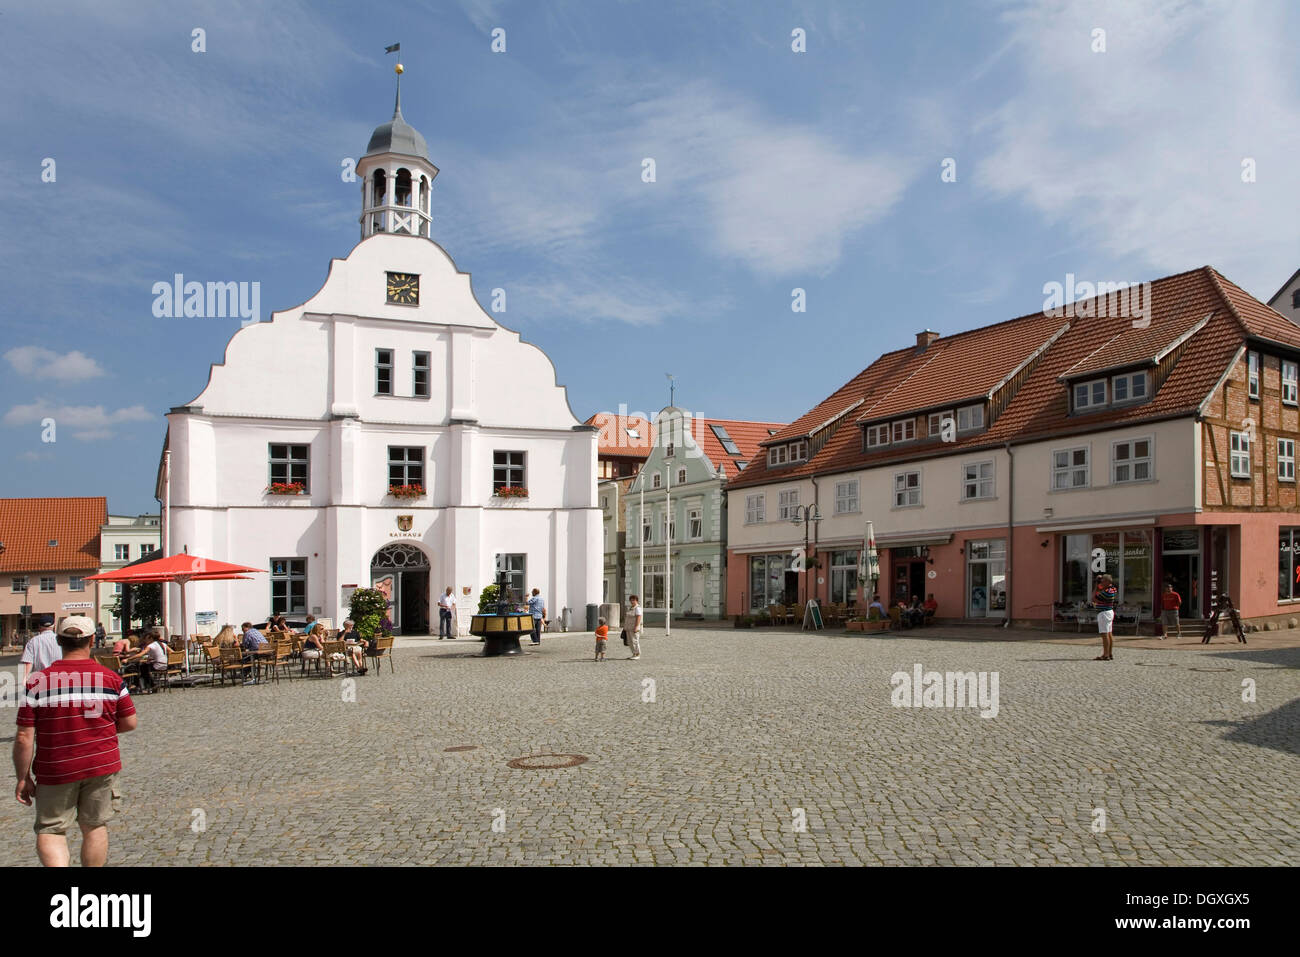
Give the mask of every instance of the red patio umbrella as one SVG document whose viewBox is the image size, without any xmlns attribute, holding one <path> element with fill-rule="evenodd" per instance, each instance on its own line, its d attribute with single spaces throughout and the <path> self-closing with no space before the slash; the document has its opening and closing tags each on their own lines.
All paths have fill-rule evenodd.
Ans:
<svg viewBox="0 0 1300 957">
<path fill-rule="evenodd" d="M 266 570 L 181 553 L 147 562 L 138 563 L 119 569 L 86 577 L 86 580 L 116 582 L 132 584 L 175 582 L 181 586 L 182 636 L 188 643 L 188 618 L 185 585 L 191 581 L 230 580 L 243 578 L 247 573 L 262 572 Z M 188 651 L 186 657 L 186 672 L 190 671 Z"/>
</svg>

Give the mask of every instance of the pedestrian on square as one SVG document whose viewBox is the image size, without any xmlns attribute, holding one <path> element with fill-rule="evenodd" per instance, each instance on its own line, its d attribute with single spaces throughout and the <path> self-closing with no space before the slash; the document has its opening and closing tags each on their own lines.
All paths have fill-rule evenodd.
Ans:
<svg viewBox="0 0 1300 957">
<path fill-rule="evenodd" d="M 1113 660 L 1113 633 L 1114 611 L 1117 600 L 1118 590 L 1109 574 L 1103 574 L 1099 577 L 1093 598 L 1093 604 L 1098 608 L 1097 623 L 1099 632 L 1102 638 L 1103 653 L 1093 660 L 1104 661 Z"/>
<path fill-rule="evenodd" d="M 117 811 L 121 800 L 117 785 L 121 764 L 117 735 L 136 729 L 138 716 L 122 677 L 90 660 L 90 646 L 94 636 L 94 624 L 84 616 L 71 616 L 61 626 L 57 639 L 63 657 L 43 670 L 32 674 L 25 682 L 18 712 L 13 758 L 17 779 L 16 800 L 36 809 L 35 828 L 38 858 L 43 866 L 68 866 L 71 860 L 65 832 L 75 819 L 82 833 L 81 865 L 101 867 L 107 862 L 108 842 L 107 823 Z M 93 695 L 93 708 L 86 702 Z"/>
<path fill-rule="evenodd" d="M 1162 632 L 1160 636 L 1162 640 L 1168 637 L 1170 628 L 1174 629 L 1176 636 L 1181 638 L 1180 618 L 1181 596 L 1174 588 L 1172 582 L 1164 582 L 1161 598 L 1161 614 Z"/>
<path fill-rule="evenodd" d="M 538 646 L 541 642 L 540 635 L 542 626 L 542 622 L 546 615 L 546 609 L 544 601 L 540 595 L 539 589 L 534 588 L 527 602 L 527 606 L 532 618 L 532 643 Z"/>
<path fill-rule="evenodd" d="M 453 595 L 453 587 L 447 586 L 444 595 L 440 597 L 439 602 L 440 631 L 439 640 L 450 638 L 454 640 L 457 636 L 454 632 L 453 621 L 456 605 Z"/>
<path fill-rule="evenodd" d="M 637 660 L 640 656 L 640 640 L 643 624 L 643 611 L 639 603 L 639 596 L 630 594 L 626 622 L 626 632 L 631 653 L 630 660 Z"/>
<path fill-rule="evenodd" d="M 38 621 L 39 633 L 28 640 L 21 653 L 22 679 L 24 683 L 32 673 L 41 671 L 60 659 L 63 654 L 53 630 L 54 616 L 42 615 Z"/>
<path fill-rule="evenodd" d="M 602 661 L 606 660 L 606 653 L 608 634 L 608 628 L 606 618 L 600 617 L 598 620 L 598 625 L 594 632 L 595 638 L 595 661 Z"/>
<path fill-rule="evenodd" d="M 102 648 L 106 639 L 106 632 L 101 622 L 96 622 L 95 630 L 94 645 L 95 648 Z"/>
</svg>

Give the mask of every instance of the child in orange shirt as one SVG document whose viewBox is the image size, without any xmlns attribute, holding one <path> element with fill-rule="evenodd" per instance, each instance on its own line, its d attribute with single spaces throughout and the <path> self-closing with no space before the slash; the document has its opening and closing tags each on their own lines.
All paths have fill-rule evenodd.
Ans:
<svg viewBox="0 0 1300 957">
<path fill-rule="evenodd" d="M 605 660 L 608 635 L 609 630 L 604 617 L 598 618 L 598 625 L 595 631 L 595 637 L 596 641 L 595 650 L 595 661 L 601 661 Z"/>
</svg>

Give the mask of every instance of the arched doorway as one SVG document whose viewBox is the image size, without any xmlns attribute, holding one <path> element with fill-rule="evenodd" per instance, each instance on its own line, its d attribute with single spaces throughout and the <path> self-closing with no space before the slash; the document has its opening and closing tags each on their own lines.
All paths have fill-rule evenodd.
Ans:
<svg viewBox="0 0 1300 957">
<path fill-rule="evenodd" d="M 393 603 L 390 614 L 396 633 L 402 635 L 425 634 L 429 633 L 429 578 L 430 566 L 428 556 L 418 547 L 407 543 L 394 543 L 381 548 L 373 557 L 371 567 L 371 586 L 383 592 Z"/>
</svg>

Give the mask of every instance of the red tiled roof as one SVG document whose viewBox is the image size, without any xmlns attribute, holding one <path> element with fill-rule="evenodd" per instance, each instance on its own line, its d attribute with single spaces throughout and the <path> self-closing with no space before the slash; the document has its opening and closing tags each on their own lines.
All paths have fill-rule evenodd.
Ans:
<svg viewBox="0 0 1300 957">
<path fill-rule="evenodd" d="M 0 541 L 5 545 L 0 554 L 0 572 L 21 572 L 97 569 L 100 564 L 100 530 L 107 520 L 106 498 L 102 497 L 73 497 L 69 498 L 0 498 Z M 49 543 L 52 539 L 58 543 L 53 547 Z"/>
<path fill-rule="evenodd" d="M 1198 317 L 1190 312 L 1162 322 L 1153 322 L 1144 329 L 1134 329 L 1130 324 L 1118 330 L 1092 352 L 1062 374 L 1062 379 L 1071 379 L 1090 374 L 1144 364 L 1155 364 L 1173 348 L 1208 322 L 1210 313 Z"/>
<path fill-rule="evenodd" d="M 692 424 L 693 435 L 715 470 L 721 465 L 728 480 L 741 473 L 737 462 L 753 463 L 757 459 L 766 457 L 758 444 L 772 437 L 770 431 L 783 429 L 782 423 L 770 423 L 697 417 Z M 733 455 L 727 453 L 711 426 L 724 427 L 740 453 Z"/>
<path fill-rule="evenodd" d="M 1007 406 L 987 430 L 958 437 L 958 442 L 920 441 L 864 451 L 860 427 L 842 425 L 810 461 L 790 467 L 769 468 L 764 460 L 758 460 L 728 485 L 737 488 L 821 473 L 949 454 L 955 451 L 1099 430 L 1124 423 L 1194 414 L 1236 356 L 1250 327 L 1270 330 L 1269 339 L 1300 344 L 1300 335 L 1279 339 L 1284 330 L 1271 321 L 1269 310 L 1207 267 L 1156 280 L 1151 283 L 1151 325 L 1136 331 L 1129 317 L 1075 317 L 1066 331 L 1050 345 Z M 1098 350 L 1098 344 L 1133 336 L 1134 352 L 1159 351 L 1156 341 L 1172 342 L 1207 316 L 1207 322 L 1188 339 L 1186 347 L 1150 401 L 1071 417 L 1066 387 L 1058 380 L 1066 370 L 1078 367 Z M 900 352 L 886 355 L 799 421 L 826 418 L 820 410 L 845 402 L 845 394 L 856 384 L 858 391 L 889 390 L 889 372 L 908 375 L 908 364 Z M 1041 312 L 991 327 L 998 341 L 1017 341 L 1016 327 L 1026 329 L 1025 339 L 1039 339 L 1047 318 Z M 976 370 L 977 381 L 1000 381 L 1009 363 L 997 361 L 998 372 Z M 915 411 L 936 405 L 928 393 L 915 392 Z M 986 353 L 971 350 L 971 361 L 979 364 L 991 359 Z M 891 404 L 900 415 L 914 410 Z M 952 392 L 953 388 L 937 382 L 936 387 Z"/>
<path fill-rule="evenodd" d="M 1018 369 L 1067 325 L 1067 319 L 1039 314 L 937 339 L 922 352 L 909 348 L 909 360 L 885 392 L 869 399 L 857 417 L 856 422 L 872 421 L 987 397 L 994 389 Z"/>
<path fill-rule="evenodd" d="M 641 417 L 602 412 L 592 415 L 584 424 L 599 427 L 598 456 L 617 456 L 645 460 L 653 446 L 654 427 L 652 423 Z M 634 439 L 626 432 L 629 428 L 635 430 L 639 437 Z"/>
<path fill-rule="evenodd" d="M 1260 302 L 1210 267 L 1205 267 L 1214 279 L 1237 319 L 1250 335 L 1300 349 L 1300 327 L 1273 309 Z"/>
</svg>

